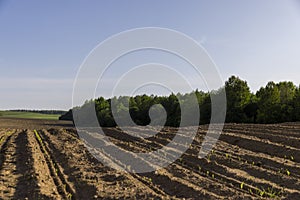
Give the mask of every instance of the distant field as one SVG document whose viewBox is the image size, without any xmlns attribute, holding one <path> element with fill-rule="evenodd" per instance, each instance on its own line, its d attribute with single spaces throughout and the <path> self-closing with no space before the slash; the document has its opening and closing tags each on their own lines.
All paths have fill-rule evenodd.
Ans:
<svg viewBox="0 0 300 200">
<path fill-rule="evenodd" d="M 39 119 L 54 120 L 58 120 L 58 119 L 60 115 L 58 114 L 45 114 L 29 112 L 24 112 L 6 111 L 0 111 L 0 117 L 16 118 L 33 119 Z"/>
</svg>

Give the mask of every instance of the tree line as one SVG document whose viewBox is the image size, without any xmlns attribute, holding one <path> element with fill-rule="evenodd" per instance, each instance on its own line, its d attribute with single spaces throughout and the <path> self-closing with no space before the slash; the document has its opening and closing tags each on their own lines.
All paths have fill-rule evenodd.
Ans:
<svg viewBox="0 0 300 200">
<path fill-rule="evenodd" d="M 251 92 L 247 82 L 235 76 L 231 76 L 225 83 L 224 87 L 226 92 L 227 104 L 226 123 L 274 123 L 300 121 L 300 87 L 288 81 L 276 83 L 270 81 L 265 87 L 261 87 L 255 94 Z M 171 94 L 168 96 L 142 95 L 138 95 L 134 97 L 123 96 L 106 99 L 102 97 L 92 100 L 86 101 L 82 106 L 71 109 L 65 114 L 60 117 L 61 120 L 73 120 L 72 111 L 75 109 L 81 113 L 81 117 L 87 119 L 87 125 L 89 113 L 84 110 L 91 106 L 95 106 L 97 117 L 100 125 L 104 127 L 111 127 L 116 125 L 111 109 L 111 105 L 115 106 L 116 110 L 116 116 L 120 118 L 129 112 L 132 119 L 137 125 L 148 125 L 151 120 L 149 114 L 149 110 L 152 106 L 157 104 L 163 106 L 167 115 L 165 125 L 176 127 L 180 125 L 181 115 L 180 105 L 189 106 L 189 99 L 196 94 L 200 111 L 200 117 L 199 124 L 209 124 L 211 116 L 211 95 L 217 95 L 222 89 L 210 92 L 205 92 L 197 90 L 191 93 L 183 94 Z"/>
</svg>

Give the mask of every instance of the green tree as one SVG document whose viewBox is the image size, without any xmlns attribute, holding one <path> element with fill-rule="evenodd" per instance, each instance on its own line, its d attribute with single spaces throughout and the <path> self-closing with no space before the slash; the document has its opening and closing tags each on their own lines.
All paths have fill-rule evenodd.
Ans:
<svg viewBox="0 0 300 200">
<path fill-rule="evenodd" d="M 277 84 L 280 94 L 280 113 L 281 113 L 279 117 L 280 122 L 288 121 L 292 121 L 293 119 L 293 111 L 294 113 L 293 105 L 293 101 L 295 94 L 296 90 L 296 86 L 291 82 L 281 82 Z"/>
<path fill-rule="evenodd" d="M 300 85 L 297 89 L 296 87 L 295 94 L 295 95 L 293 99 L 293 121 L 300 121 Z"/>
<path fill-rule="evenodd" d="M 258 122 L 263 123 L 273 123 L 278 122 L 280 121 L 279 117 L 281 108 L 280 103 L 280 91 L 278 87 L 275 83 L 271 81 L 267 84 L 265 88 L 262 87 L 256 94 L 258 98 L 258 113 L 257 118 Z"/>
<path fill-rule="evenodd" d="M 115 122 L 113 117 L 112 114 L 110 105 L 110 101 L 106 100 L 102 97 L 99 98 L 95 100 L 95 104 L 97 116 L 100 126 L 106 127 L 107 126 L 115 126 Z"/>
<path fill-rule="evenodd" d="M 250 101 L 251 94 L 250 89 L 248 86 L 247 82 L 240 79 L 240 78 L 233 76 L 231 76 L 225 84 L 226 95 L 227 99 L 227 110 L 226 121 L 229 122 L 242 122 L 246 120 L 246 116 L 244 112 L 244 109 Z"/>
<path fill-rule="evenodd" d="M 247 117 L 247 120 L 244 122 L 255 123 L 257 122 L 258 106 L 258 100 L 256 96 L 257 95 L 251 94 L 250 100 L 248 104 L 244 107 L 244 112 Z"/>
<path fill-rule="evenodd" d="M 211 98 L 209 93 L 206 93 L 204 98 L 203 99 L 203 100 L 200 105 L 200 124 L 206 124 L 210 123 L 211 115 Z"/>
<path fill-rule="evenodd" d="M 134 123 L 141 125 L 146 125 L 150 124 L 150 120 L 157 124 L 165 120 L 165 113 L 163 109 L 165 109 L 167 116 L 165 126 L 179 126 L 181 122 L 181 115 L 184 115 L 186 120 L 185 124 L 192 122 L 197 111 L 193 106 L 196 95 L 200 110 L 200 124 L 206 124 L 210 123 L 212 112 L 212 106 L 211 97 L 215 98 L 222 94 L 225 88 L 227 99 L 227 115 L 226 122 L 269 123 L 275 123 L 289 121 L 300 121 L 300 87 L 296 87 L 292 82 L 282 82 L 278 83 L 270 82 L 264 87 L 257 91 L 255 95 L 251 93 L 246 81 L 244 81 L 235 76 L 231 76 L 222 88 L 218 90 L 212 91 L 210 93 L 196 90 L 195 92 L 184 94 L 172 94 L 168 96 L 140 95 L 133 97 L 123 96 L 110 99 L 104 99 L 103 97 L 93 100 L 86 101 L 82 106 L 73 108 L 59 118 L 63 120 L 73 120 L 73 118 L 80 121 L 82 126 L 96 126 L 98 125 L 91 121 L 91 113 L 95 108 L 98 120 L 101 126 L 116 126 L 116 121 L 128 123 L 127 117 L 130 116 Z M 154 104 L 156 106 L 151 109 L 151 115 L 154 119 L 150 119 L 149 113 L 150 109 Z M 115 108 L 114 112 L 115 116 L 112 115 L 111 104 Z M 222 108 L 220 107 L 214 111 L 223 112 Z M 214 102 L 217 107 L 222 105 L 222 103 Z M 130 120 L 128 125 L 132 125 Z"/>
</svg>

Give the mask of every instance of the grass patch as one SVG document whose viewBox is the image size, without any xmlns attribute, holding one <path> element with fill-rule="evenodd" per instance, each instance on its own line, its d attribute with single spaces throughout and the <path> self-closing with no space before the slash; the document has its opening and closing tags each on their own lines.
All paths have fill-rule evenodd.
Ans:
<svg viewBox="0 0 300 200">
<path fill-rule="evenodd" d="M 45 114 L 30 112 L 25 112 L 7 111 L 0 111 L 0 117 L 14 118 L 31 119 L 37 119 L 54 120 L 59 120 L 57 119 L 61 116 L 58 114 Z"/>
</svg>

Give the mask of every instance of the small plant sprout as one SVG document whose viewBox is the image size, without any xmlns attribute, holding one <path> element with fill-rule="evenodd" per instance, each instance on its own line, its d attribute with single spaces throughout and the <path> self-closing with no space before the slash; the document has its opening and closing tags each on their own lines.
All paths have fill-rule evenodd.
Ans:
<svg viewBox="0 0 300 200">
<path fill-rule="evenodd" d="M 259 196 L 263 197 L 265 193 L 265 191 L 263 190 L 257 189 L 257 191 L 259 195 Z"/>
<path fill-rule="evenodd" d="M 262 197 L 264 197 L 275 198 L 281 195 L 282 193 L 281 191 L 277 191 L 272 187 L 268 187 L 267 190 L 263 188 L 262 189 L 256 188 L 256 194 L 257 194 Z"/>
<path fill-rule="evenodd" d="M 250 194 L 253 194 L 253 192 L 251 188 L 248 189 L 250 190 L 248 190 Z"/>
<path fill-rule="evenodd" d="M 208 162 L 210 162 L 210 157 L 211 157 L 210 153 L 207 157 Z"/>
<path fill-rule="evenodd" d="M 143 180 L 151 183 L 152 181 L 152 179 L 148 177 L 143 177 Z"/>
<path fill-rule="evenodd" d="M 273 189 L 275 188 L 272 188 L 268 187 L 267 189 L 267 193 L 270 198 L 277 198 L 275 197 L 281 194 L 280 190 L 279 192 L 277 192 Z"/>
<path fill-rule="evenodd" d="M 180 163 L 182 163 L 183 159 L 181 156 L 179 159 Z"/>
<path fill-rule="evenodd" d="M 292 161 L 294 161 L 294 158 L 291 154 L 290 159 Z"/>
<path fill-rule="evenodd" d="M 215 176 L 215 175 L 213 174 L 211 175 L 214 180 Z"/>
<path fill-rule="evenodd" d="M 288 169 L 287 170 L 286 168 L 286 172 L 289 177 L 291 173 Z"/>
<path fill-rule="evenodd" d="M 72 194 L 70 192 L 67 197 L 68 199 L 72 199 Z"/>
<path fill-rule="evenodd" d="M 263 197 L 265 193 L 265 191 L 260 190 L 260 196 Z"/>
<path fill-rule="evenodd" d="M 243 181 L 240 185 L 240 187 L 242 190 L 244 186 L 244 182 Z"/>
</svg>

